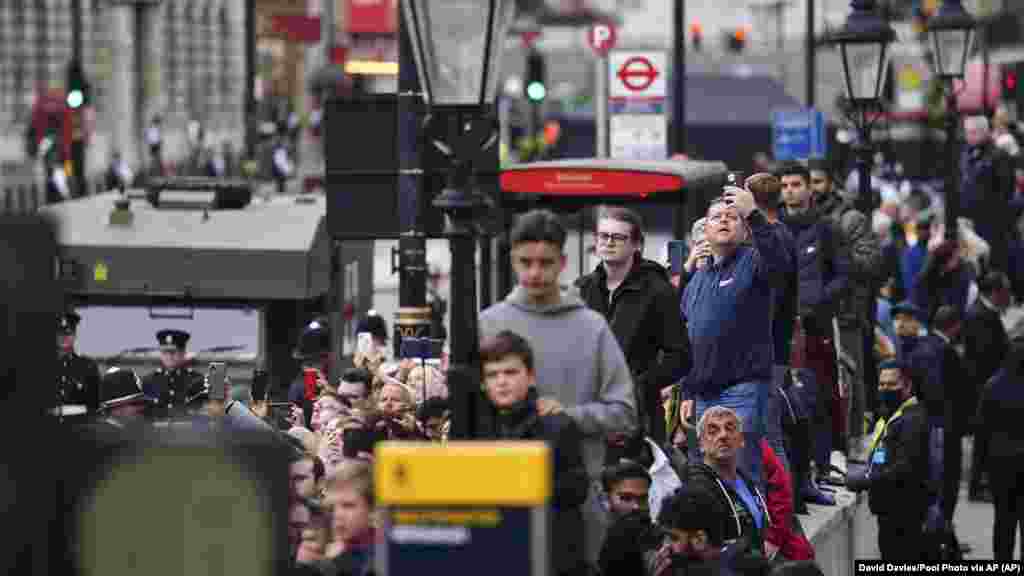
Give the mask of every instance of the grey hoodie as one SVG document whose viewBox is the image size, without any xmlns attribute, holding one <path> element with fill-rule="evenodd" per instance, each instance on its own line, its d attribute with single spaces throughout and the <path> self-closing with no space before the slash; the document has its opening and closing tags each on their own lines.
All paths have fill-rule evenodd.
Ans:
<svg viewBox="0 0 1024 576">
<path fill-rule="evenodd" d="M 632 378 L 622 350 L 604 317 L 587 307 L 575 293 L 563 292 L 559 303 L 539 308 L 528 301 L 524 290 L 517 286 L 504 300 L 483 311 L 480 316 L 480 337 L 491 337 L 503 330 L 509 330 L 525 338 L 530 344 L 533 351 L 538 394 L 556 399 L 584 433 L 583 458 L 588 474 L 594 483 L 598 480 L 604 465 L 606 436 L 613 432 L 631 432 L 636 424 L 636 409 Z M 606 521 L 593 491 L 583 509 L 586 532 L 586 558 L 595 565 L 603 538 Z"/>
</svg>

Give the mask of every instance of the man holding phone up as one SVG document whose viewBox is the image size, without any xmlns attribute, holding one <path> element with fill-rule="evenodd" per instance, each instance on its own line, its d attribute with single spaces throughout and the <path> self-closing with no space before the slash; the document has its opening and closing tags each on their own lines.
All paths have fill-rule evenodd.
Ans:
<svg viewBox="0 0 1024 576">
<path fill-rule="evenodd" d="M 745 440 L 739 462 L 759 489 L 761 485 L 760 464 L 760 440 L 764 433 L 764 415 L 773 374 L 772 299 L 775 289 L 783 284 L 793 268 L 793 261 L 776 230 L 756 207 L 753 195 L 745 189 L 728 186 L 721 197 L 712 200 L 707 213 L 706 232 L 707 247 L 694 250 L 711 251 L 712 261 L 695 272 L 686 287 L 681 301 L 681 313 L 687 324 L 693 364 L 686 382 L 687 395 L 695 398 L 697 421 L 710 406 L 722 405 L 733 409 L 742 419 Z"/>
</svg>

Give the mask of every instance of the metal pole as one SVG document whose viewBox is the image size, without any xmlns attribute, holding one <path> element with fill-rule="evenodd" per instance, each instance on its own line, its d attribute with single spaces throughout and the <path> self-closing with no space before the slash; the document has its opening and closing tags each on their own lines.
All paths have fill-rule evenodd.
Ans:
<svg viewBox="0 0 1024 576">
<path fill-rule="evenodd" d="M 607 59 L 603 57 L 598 57 L 595 63 L 595 128 L 596 142 L 595 150 L 597 158 L 607 158 L 609 154 L 608 115 L 608 96 Z"/>
<path fill-rule="evenodd" d="M 82 122 L 83 112 L 80 108 L 72 111 L 73 117 L 77 120 L 79 128 L 72 136 L 71 146 L 72 184 L 73 196 L 84 196 L 88 194 L 85 172 L 86 162 L 86 154 Z M 72 19 L 72 60 L 69 66 L 76 67 L 79 71 L 83 71 L 82 62 L 83 45 L 82 30 L 82 9 L 81 0 L 71 0 Z"/>
<path fill-rule="evenodd" d="M 330 248 L 330 270 L 329 274 L 330 288 L 328 320 L 331 334 L 329 372 L 327 376 L 328 382 L 336 383 L 341 374 L 341 359 L 343 351 L 343 344 L 344 332 L 342 328 L 343 321 L 342 308 L 345 297 L 344 292 L 344 284 L 342 242 L 331 240 L 329 244 Z"/>
<path fill-rule="evenodd" d="M 673 65 L 672 69 L 673 79 L 673 94 L 672 128 L 670 141 L 671 153 L 685 154 L 686 144 L 685 126 L 686 122 L 686 69 L 685 0 L 675 0 L 673 18 Z"/>
<path fill-rule="evenodd" d="M 480 257 L 480 308 L 485 309 L 493 303 L 492 285 L 493 281 L 492 237 L 488 234 L 482 234 L 479 239 Z"/>
<path fill-rule="evenodd" d="M 871 164 L 873 156 L 870 140 L 870 128 L 865 128 L 861 130 L 860 141 L 855 147 L 856 157 L 856 167 L 858 174 L 858 196 L 856 202 L 857 209 L 869 217 L 873 212 L 873 197 L 871 185 Z"/>
<path fill-rule="evenodd" d="M 83 49 L 82 40 L 82 13 L 81 0 L 71 0 L 72 20 L 72 60 L 81 61 Z"/>
<path fill-rule="evenodd" d="M 960 206 L 959 159 L 957 145 L 957 136 L 959 120 L 956 98 L 951 80 L 946 83 L 946 115 L 945 120 L 946 144 L 946 157 L 949 163 L 945 184 L 945 237 L 947 241 L 957 241 L 958 236 L 957 232 L 958 228 L 957 222 Z"/>
<path fill-rule="evenodd" d="M 399 307 L 395 314 L 393 345 L 396 358 L 400 356 L 402 338 L 427 338 L 430 334 L 432 314 L 426 298 L 427 285 L 426 240 L 422 227 L 424 190 L 420 176 L 420 130 L 417 107 L 422 99 L 409 36 L 403 22 L 399 18 L 398 140 L 400 173 L 397 178 L 400 228 L 403 232 L 399 240 Z"/>
<path fill-rule="evenodd" d="M 255 113 L 255 91 L 256 57 L 255 6 L 255 0 L 245 0 L 245 83 L 244 100 L 246 139 L 246 158 L 252 160 L 255 156 L 255 142 L 256 136 Z"/>
<path fill-rule="evenodd" d="M 479 352 L 476 291 L 475 241 L 471 223 L 454 223 L 449 216 L 450 227 L 448 236 L 452 255 L 451 331 L 449 335 L 451 344 L 450 367 L 448 380 L 452 402 L 452 420 L 450 436 L 454 439 L 473 439 L 478 433 L 479 377 L 477 363 Z"/>
<path fill-rule="evenodd" d="M 814 0 L 806 0 L 806 25 L 805 48 L 805 64 L 806 76 L 805 97 L 807 104 L 807 108 L 814 108 L 816 99 L 816 52 L 815 29 L 815 19 Z"/>
</svg>

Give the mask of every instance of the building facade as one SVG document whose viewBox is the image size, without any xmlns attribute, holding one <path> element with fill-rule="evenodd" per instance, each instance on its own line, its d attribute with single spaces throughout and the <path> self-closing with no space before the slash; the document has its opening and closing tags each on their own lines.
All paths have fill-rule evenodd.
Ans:
<svg viewBox="0 0 1024 576">
<path fill-rule="evenodd" d="M 166 0 L 156 3 L 112 3 L 105 0 L 81 0 L 82 60 L 91 86 L 95 123 L 88 150 L 88 173 L 101 173 L 115 149 L 133 166 L 141 166 L 146 157 L 142 132 L 157 113 L 164 119 L 165 159 L 176 163 L 188 154 L 187 124 L 194 119 L 203 124 L 209 144 L 232 142 L 238 150 L 244 142 L 244 74 L 245 23 L 244 0 Z M 46 91 L 63 91 L 66 67 L 72 55 L 72 0 L 3 0 L 0 9 L 0 162 L 24 161 L 24 133 L 35 100 Z"/>
</svg>

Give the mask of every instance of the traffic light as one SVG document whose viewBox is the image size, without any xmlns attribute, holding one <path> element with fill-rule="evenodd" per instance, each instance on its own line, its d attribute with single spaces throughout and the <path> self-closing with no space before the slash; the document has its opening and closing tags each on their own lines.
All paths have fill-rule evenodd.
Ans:
<svg viewBox="0 0 1024 576">
<path fill-rule="evenodd" d="M 68 108 L 72 110 L 78 110 L 89 104 L 89 89 L 82 66 L 77 60 L 72 60 L 68 65 L 66 81 L 66 93 L 65 102 Z"/>
<path fill-rule="evenodd" d="M 1002 98 L 1007 101 L 1015 100 L 1018 91 L 1019 81 L 1018 72 L 1015 65 L 1006 65 L 1002 67 L 1002 79 L 1001 83 L 1002 89 Z"/>
<path fill-rule="evenodd" d="M 528 55 L 527 60 L 527 71 L 526 94 L 530 101 L 536 103 L 542 102 L 546 97 L 546 66 L 544 58 L 542 54 L 535 50 L 531 50 Z"/>
<path fill-rule="evenodd" d="M 1018 118 L 1024 110 L 1024 86 L 1022 86 L 1024 70 L 1024 62 L 1017 62 L 1010 64 L 1004 64 L 1001 68 L 1001 89 L 1002 101 L 1010 107 L 1014 109 Z"/>
<path fill-rule="evenodd" d="M 737 53 L 742 52 L 745 48 L 748 32 L 746 28 L 741 27 L 727 32 L 727 45 L 730 50 Z"/>
<path fill-rule="evenodd" d="M 690 35 L 694 50 L 698 52 L 702 51 L 703 37 L 703 28 L 701 24 L 696 22 L 690 24 Z"/>
</svg>

